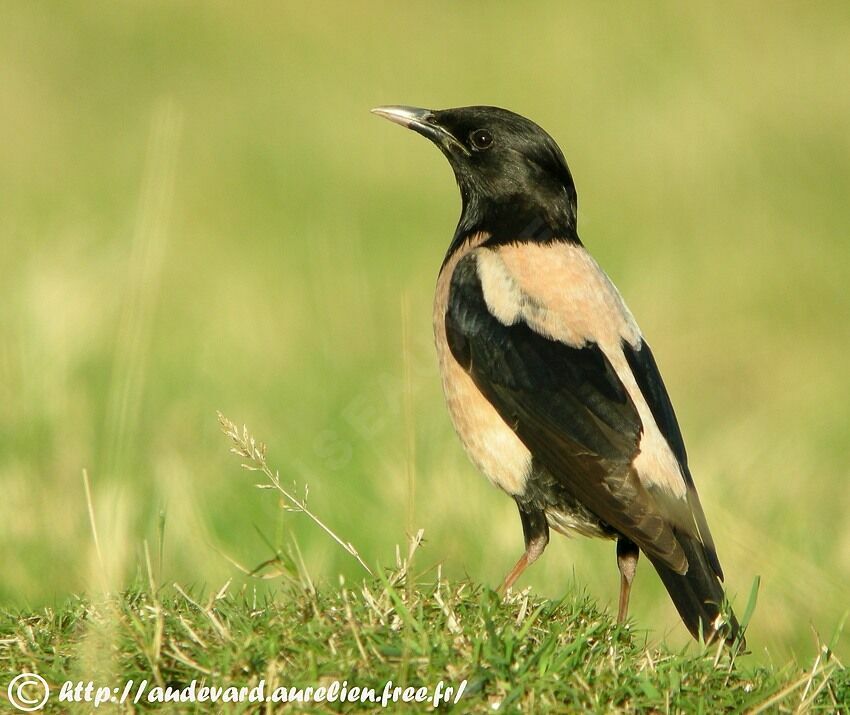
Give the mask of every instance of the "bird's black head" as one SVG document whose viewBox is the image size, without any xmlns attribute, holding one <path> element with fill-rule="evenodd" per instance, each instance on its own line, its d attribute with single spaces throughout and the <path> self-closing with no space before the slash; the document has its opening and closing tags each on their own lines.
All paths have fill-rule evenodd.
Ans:
<svg viewBox="0 0 850 715">
<path fill-rule="evenodd" d="M 455 237 L 455 244 L 476 231 L 484 231 L 492 235 L 491 242 L 577 240 L 576 229 L 577 198 L 573 180 L 562 153 L 553 139 L 535 123 L 515 113 L 496 107 L 478 106 L 441 110 L 429 110 L 410 107 L 390 106 L 377 108 L 372 111 L 421 134 L 435 143 L 449 160 L 461 192 L 463 208 Z"/>
</svg>

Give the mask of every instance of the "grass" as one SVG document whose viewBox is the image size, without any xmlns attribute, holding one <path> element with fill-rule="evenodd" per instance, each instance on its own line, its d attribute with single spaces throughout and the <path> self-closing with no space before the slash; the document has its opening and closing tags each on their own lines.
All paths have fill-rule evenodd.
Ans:
<svg viewBox="0 0 850 715">
<path fill-rule="evenodd" d="M 648 644 L 641 632 L 619 626 L 578 588 L 556 602 L 542 599 L 524 590 L 502 600 L 492 591 L 473 583 L 413 573 L 410 561 L 354 583 L 312 585 L 293 574 L 273 593 L 260 596 L 255 589 L 223 587 L 213 594 L 175 586 L 138 586 L 103 600 L 75 599 L 54 608 L 24 613 L 5 610 L 0 616 L 0 681 L 22 671 L 39 672 L 54 689 L 48 712 L 66 712 L 56 695 L 68 679 L 122 688 L 125 680 L 149 683 L 140 705 L 155 708 L 166 689 L 185 690 L 194 680 L 198 686 L 255 688 L 262 679 L 268 696 L 277 688 L 329 687 L 334 680 L 383 693 L 387 680 L 399 687 L 465 686 L 455 712 L 615 712 L 838 712 L 850 699 L 850 673 L 839 665 L 825 646 L 808 669 L 745 665 L 725 648 L 693 648 L 685 652 Z M 311 703 L 308 711 L 337 713 L 378 706 L 360 703 Z M 244 703 L 232 712 L 256 712 L 257 704 Z M 207 711 L 205 706 L 181 705 L 188 711 Z"/>
<path fill-rule="evenodd" d="M 748 712 L 836 712 L 850 703 L 850 673 L 834 653 L 834 643 L 818 645 L 817 657 L 808 668 L 763 666 L 742 660 L 742 644 L 700 644 L 678 650 L 653 643 L 631 623 L 621 626 L 577 583 L 558 601 L 542 599 L 529 588 L 502 596 L 474 581 L 444 579 L 441 565 L 419 571 L 414 559 L 424 540 L 422 529 L 410 541 L 406 555 L 397 547 L 394 567 L 370 569 L 353 545 L 334 533 L 295 491 L 282 485 L 279 472 L 268 465 L 265 445 L 219 413 L 219 425 L 245 469 L 266 478 L 257 487 L 282 495 L 281 509 L 303 515 L 362 567 L 365 575 L 349 584 L 341 575 L 337 585 L 314 580 L 294 538 L 284 545 L 268 544 L 274 555 L 251 570 L 230 562 L 254 581 L 235 588 L 230 580 L 215 592 L 162 583 L 162 520 L 158 561 L 144 543 L 144 570 L 130 588 L 110 592 L 87 475 L 83 475 L 93 540 L 101 569 L 100 590 L 44 610 L 0 611 L 0 682 L 8 683 L 20 673 L 38 673 L 51 689 L 47 712 L 96 707 L 125 698 L 141 708 L 177 707 L 189 711 L 206 711 L 219 698 L 234 712 L 255 712 L 262 702 L 269 712 L 285 701 L 319 713 L 379 708 L 380 698 L 421 693 L 422 701 L 458 712 Z M 740 623 L 746 630 L 756 605 L 756 583 Z M 430 699 L 438 683 L 452 688 L 439 703 Z M 23 690 L 26 696 L 37 699 L 43 691 Z M 274 589 L 256 587 L 263 581 L 275 582 Z M 241 702 L 229 694 L 245 688 Z M 203 694 L 197 704 L 186 693 Z M 385 699 L 391 709 L 406 706 Z M 344 692 L 340 701 L 326 696 Z"/>
<path fill-rule="evenodd" d="M 250 475 L 236 475 L 213 418 L 217 409 L 250 424 L 271 442 L 282 485 L 310 484 L 308 507 L 372 568 L 390 546 L 425 528 L 419 559 L 441 564 L 448 583 L 497 584 L 523 547 L 514 506 L 468 465 L 444 411 L 431 341 L 430 316 L 434 279 L 457 217 L 459 199 L 444 159 L 426 143 L 369 115 L 371 106 L 398 102 L 442 107 L 481 102 L 506 106 L 539 121 L 563 147 L 579 189 L 579 234 L 622 291 L 653 347 L 680 418 L 692 468 L 737 609 L 757 575 L 763 586 L 749 633 L 752 667 L 811 663 L 847 614 L 850 555 L 847 478 L 850 453 L 849 313 L 850 17 L 847 4 L 659 3 L 622 7 L 544 0 L 533 5 L 462 3 L 269 4 L 205 2 L 110 3 L 70 0 L 59 7 L 36 1 L 6 7 L 0 29 L 0 398 L 0 604 L 32 615 L 78 594 L 125 591 L 146 568 L 142 543 L 158 544 L 151 557 L 161 583 L 224 584 L 271 598 L 277 586 L 242 574 L 233 564 L 260 564 L 295 538 L 313 577 L 359 583 L 364 568 L 308 519 L 278 509 L 279 490 L 252 491 Z M 578 582 L 603 610 L 616 598 L 617 571 L 610 543 L 558 538 L 522 580 L 540 598 L 556 602 Z M 640 564 L 631 611 L 655 649 L 662 640 L 675 651 L 689 640 L 651 568 Z M 847 638 L 834 645 L 841 661 L 850 659 Z M 93 504 L 99 552 L 91 535 L 89 503 Z"/>
</svg>

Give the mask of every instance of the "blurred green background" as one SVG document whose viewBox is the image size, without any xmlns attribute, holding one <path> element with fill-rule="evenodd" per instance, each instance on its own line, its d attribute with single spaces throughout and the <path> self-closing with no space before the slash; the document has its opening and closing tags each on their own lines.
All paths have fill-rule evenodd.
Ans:
<svg viewBox="0 0 850 715">
<path fill-rule="evenodd" d="M 680 418 L 698 484 L 733 595 L 741 610 L 756 574 L 763 584 L 749 643 L 760 658 L 808 660 L 815 652 L 813 629 L 828 639 L 850 604 L 850 380 L 846 374 L 850 344 L 850 4 L 755 3 L 501 4 L 480 2 L 259 4 L 206 2 L 124 2 L 6 3 L 0 28 L 0 527 L 0 602 L 25 608 L 53 603 L 89 587 L 96 570 L 81 470 L 88 468 L 106 567 L 117 584 L 139 571 L 143 540 L 155 545 L 159 513 L 166 513 L 163 580 L 217 587 L 238 573 L 223 555 L 251 567 L 272 555 L 257 530 L 278 541 L 295 534 L 314 579 L 359 578 L 359 567 L 301 515 L 282 513 L 273 494 L 252 488 L 256 476 L 240 470 L 215 422 L 218 409 L 265 440 L 284 481 L 310 485 L 310 505 L 369 561 L 389 564 L 411 530 L 426 529 L 418 565 L 442 563 L 444 573 L 496 585 L 521 551 L 521 531 L 512 501 L 490 487 L 465 459 L 444 410 L 431 343 L 431 300 L 435 277 L 459 213 L 459 198 L 447 162 L 428 142 L 368 114 L 373 105 L 395 103 L 442 107 L 484 103 L 505 106 L 536 120 L 559 141 L 577 181 L 580 235 L 623 292 L 653 346 Z M 612 543 L 557 538 L 521 583 L 556 598 L 575 582 L 615 606 L 618 580 Z M 631 613 L 652 638 L 687 639 L 655 575 L 643 562 Z"/>
</svg>

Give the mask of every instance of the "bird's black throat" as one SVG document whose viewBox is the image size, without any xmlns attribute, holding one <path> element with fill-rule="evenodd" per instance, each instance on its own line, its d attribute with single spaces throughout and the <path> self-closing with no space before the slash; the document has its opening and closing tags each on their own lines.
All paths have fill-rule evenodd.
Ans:
<svg viewBox="0 0 850 715">
<path fill-rule="evenodd" d="M 548 244 L 560 242 L 581 244 L 577 232 L 575 195 L 567 190 L 530 193 L 526 192 L 494 196 L 488 196 L 473 190 L 468 192 L 461 183 L 462 212 L 452 241 L 446 255 L 446 260 L 471 236 L 480 233 L 489 236 L 483 245 L 492 246 L 516 243 L 529 243 Z"/>
</svg>

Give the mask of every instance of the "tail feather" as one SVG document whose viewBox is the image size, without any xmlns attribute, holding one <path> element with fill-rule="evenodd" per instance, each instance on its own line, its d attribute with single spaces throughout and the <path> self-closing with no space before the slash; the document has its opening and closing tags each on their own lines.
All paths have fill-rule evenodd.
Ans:
<svg viewBox="0 0 850 715">
<path fill-rule="evenodd" d="M 678 540 L 682 547 L 688 560 L 688 570 L 684 575 L 678 574 L 659 560 L 649 557 L 671 597 L 686 627 L 695 638 L 701 633 L 706 642 L 710 642 L 720 635 L 731 645 L 740 635 L 740 626 L 730 608 L 724 607 L 725 595 L 719 578 L 711 566 L 704 546 L 695 538 L 681 533 L 677 533 Z"/>
</svg>

